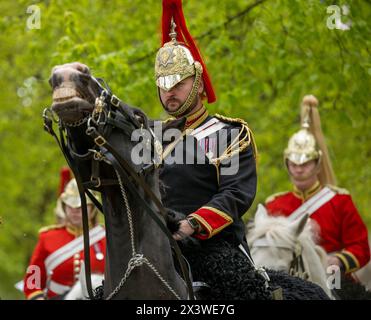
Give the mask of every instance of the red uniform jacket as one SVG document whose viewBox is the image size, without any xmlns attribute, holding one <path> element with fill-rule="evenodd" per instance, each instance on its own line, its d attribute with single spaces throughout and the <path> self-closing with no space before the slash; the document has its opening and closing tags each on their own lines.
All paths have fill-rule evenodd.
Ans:
<svg viewBox="0 0 371 320">
<path fill-rule="evenodd" d="M 311 218 L 317 222 L 320 228 L 320 245 L 329 253 L 334 253 L 342 261 L 346 273 L 352 272 L 365 265 L 370 259 L 370 250 L 368 242 L 368 234 L 367 229 L 360 216 L 348 192 L 344 189 L 329 186 L 332 190 L 336 191 L 336 195 L 311 215 Z M 282 193 L 269 197 L 266 201 L 266 206 L 269 213 L 273 215 L 281 215 L 288 216 L 295 210 L 302 205 L 304 201 L 322 189 L 319 184 L 304 194 L 297 191 Z"/>
<path fill-rule="evenodd" d="M 80 264 L 84 258 L 83 249 L 65 260 L 54 269 L 51 274 L 47 274 L 45 263 L 46 258 L 55 251 L 69 243 L 80 235 L 64 225 L 59 225 L 44 228 L 40 230 L 39 240 L 33 252 L 27 272 L 24 279 L 24 292 L 27 299 L 35 299 L 43 295 L 47 289 L 47 297 L 50 298 L 68 291 L 68 287 L 72 287 L 77 280 L 80 272 Z M 104 236 L 102 239 L 91 245 L 90 249 L 91 261 L 91 272 L 104 274 L 104 260 L 106 248 L 106 240 Z"/>
</svg>

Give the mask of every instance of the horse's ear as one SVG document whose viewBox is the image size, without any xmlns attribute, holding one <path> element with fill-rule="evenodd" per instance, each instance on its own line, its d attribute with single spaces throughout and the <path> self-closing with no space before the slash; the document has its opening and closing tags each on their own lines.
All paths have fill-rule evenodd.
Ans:
<svg viewBox="0 0 371 320">
<path fill-rule="evenodd" d="M 304 215 L 298 219 L 295 220 L 291 223 L 290 228 L 295 235 L 297 236 L 301 234 L 301 233 L 304 229 L 308 220 L 309 216 L 310 215 L 306 214 Z"/>
<path fill-rule="evenodd" d="M 256 226 L 256 224 L 257 224 L 268 217 L 267 211 L 265 207 L 261 204 L 258 204 L 258 205 L 254 220 Z"/>
</svg>

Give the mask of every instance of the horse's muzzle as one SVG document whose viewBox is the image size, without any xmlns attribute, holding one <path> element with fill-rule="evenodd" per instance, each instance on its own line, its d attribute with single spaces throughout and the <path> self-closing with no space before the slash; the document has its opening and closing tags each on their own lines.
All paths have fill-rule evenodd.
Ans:
<svg viewBox="0 0 371 320">
<path fill-rule="evenodd" d="M 54 100 L 52 106 L 51 105 L 52 110 L 56 113 L 61 120 L 66 123 L 70 123 L 78 121 L 90 114 L 91 114 L 94 108 L 94 105 L 87 101 L 75 95 L 74 97 L 66 99 L 60 99 Z"/>
</svg>

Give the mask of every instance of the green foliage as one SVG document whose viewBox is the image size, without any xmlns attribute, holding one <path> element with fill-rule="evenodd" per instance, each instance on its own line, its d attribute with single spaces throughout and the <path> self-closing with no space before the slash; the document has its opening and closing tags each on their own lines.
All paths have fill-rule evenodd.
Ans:
<svg viewBox="0 0 371 320">
<path fill-rule="evenodd" d="M 217 92 L 218 102 L 208 107 L 210 111 L 246 119 L 254 131 L 260 154 L 258 192 L 255 203 L 263 202 L 268 195 L 291 187 L 282 162 L 282 153 L 290 135 L 298 129 L 299 107 L 303 95 L 312 93 L 319 98 L 323 128 L 340 185 L 349 189 L 365 221 L 371 227 L 370 206 L 370 182 L 371 170 L 368 164 L 371 152 L 370 119 L 370 11 L 370 2 L 358 0 L 350 2 L 350 14 L 342 19 L 352 21 L 352 28 L 347 31 L 328 29 L 326 7 L 334 3 L 342 5 L 344 1 L 293 0 L 259 1 L 253 6 L 254 0 L 217 1 L 212 0 L 194 1 L 184 0 L 184 10 L 190 31 L 197 38 Z M 25 13 L 30 1 L 1 2 L 0 35 L 0 145 L 1 151 L 0 218 L 0 297 L 5 298 L 21 298 L 12 285 L 22 278 L 30 256 L 37 239 L 37 230 L 43 225 L 54 222 L 53 210 L 57 194 L 59 168 L 65 163 L 53 139 L 43 131 L 41 114 L 44 107 L 51 104 L 51 91 L 47 83 L 52 66 L 78 60 L 90 66 L 94 75 L 105 78 L 115 93 L 129 104 L 139 106 L 151 117 L 162 118 L 166 117 L 158 101 L 154 78 L 153 64 L 156 50 L 160 44 L 161 0 L 135 1 L 90 1 L 45 1 L 37 3 L 41 11 L 41 29 L 29 29 L 25 26 L 30 14 Z M 254 205 L 246 216 L 251 215 L 255 209 Z"/>
</svg>

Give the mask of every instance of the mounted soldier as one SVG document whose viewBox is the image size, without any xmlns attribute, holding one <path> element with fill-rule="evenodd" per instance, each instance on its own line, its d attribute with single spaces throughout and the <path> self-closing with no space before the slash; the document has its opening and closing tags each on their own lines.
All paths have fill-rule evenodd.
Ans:
<svg viewBox="0 0 371 320">
<path fill-rule="evenodd" d="M 344 189 L 336 187 L 336 181 L 321 128 L 319 113 L 317 108 L 318 100 L 313 96 L 305 96 L 302 103 L 301 120 L 301 129 L 292 136 L 284 153 L 284 161 L 294 188 L 293 190 L 272 195 L 266 201 L 266 206 L 270 214 L 289 216 L 292 220 L 296 219 L 308 213 L 320 228 L 320 244 L 328 254 L 328 265 L 336 265 L 345 273 L 351 273 L 365 265 L 370 260 L 370 251 L 366 227 L 359 214 L 348 191 Z"/>
<path fill-rule="evenodd" d="M 179 240 L 192 238 L 198 240 L 198 248 L 189 249 L 185 244 L 184 252 L 190 262 L 196 280 L 203 279 L 210 287 L 214 285 L 211 273 L 220 271 L 203 269 L 199 262 L 215 258 L 212 254 L 225 250 L 224 245 L 229 245 L 246 264 L 250 264 L 249 250 L 245 238 L 242 217 L 250 207 L 254 199 L 256 191 L 256 149 L 251 130 L 244 120 L 217 115 L 210 115 L 204 104 L 204 99 L 211 103 L 216 102 L 216 96 L 204 62 L 198 49 L 187 29 L 183 14 L 181 1 L 163 1 L 162 30 L 162 46 L 157 53 L 155 65 L 156 83 L 161 103 L 166 112 L 172 117 L 164 122 L 165 132 L 164 141 L 167 127 L 177 127 L 180 131 L 174 140 L 163 142 L 163 165 L 160 172 L 160 178 L 163 184 L 162 201 L 166 207 L 184 215 L 174 230 L 174 239 Z M 232 254 L 216 262 L 223 266 L 232 264 Z"/>
<path fill-rule="evenodd" d="M 79 279 L 84 257 L 83 252 L 82 224 L 81 211 L 81 202 L 75 179 L 70 180 L 67 184 L 69 174 L 68 169 L 61 170 L 61 189 L 63 191 L 58 199 L 55 211 L 57 218 L 58 224 L 45 227 L 39 230 L 39 239 L 31 258 L 24 280 L 24 292 L 27 299 L 35 300 L 57 298 L 66 294 Z M 97 211 L 92 202 L 88 200 L 91 247 L 90 245 L 92 272 L 102 274 L 104 273 L 104 265 L 106 245 L 105 241 L 105 231 L 101 226 L 97 224 Z"/>
</svg>

